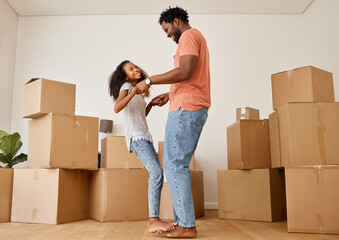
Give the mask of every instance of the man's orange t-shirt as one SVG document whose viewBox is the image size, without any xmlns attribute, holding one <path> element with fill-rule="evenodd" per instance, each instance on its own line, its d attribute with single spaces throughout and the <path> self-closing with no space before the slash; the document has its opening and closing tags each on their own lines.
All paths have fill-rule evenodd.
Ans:
<svg viewBox="0 0 339 240">
<path fill-rule="evenodd" d="M 169 111 L 177 111 L 181 106 L 182 110 L 194 111 L 199 110 L 205 107 L 209 108 L 211 104 L 210 95 L 210 81 L 209 58 L 209 53 L 206 41 L 202 34 L 196 29 L 188 29 L 180 37 L 177 50 L 174 59 L 174 67 L 177 68 L 179 67 L 180 56 L 189 55 L 194 55 L 198 57 L 198 60 L 192 75 L 191 78 L 182 82 L 171 84 L 170 88 L 169 97 L 170 102 Z"/>
</svg>

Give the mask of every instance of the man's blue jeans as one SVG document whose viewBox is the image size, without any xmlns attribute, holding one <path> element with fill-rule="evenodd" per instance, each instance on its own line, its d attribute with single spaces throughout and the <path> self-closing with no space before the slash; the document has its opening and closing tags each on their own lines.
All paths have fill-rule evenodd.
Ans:
<svg viewBox="0 0 339 240">
<path fill-rule="evenodd" d="M 167 120 L 165 136 L 164 159 L 164 170 L 168 183 L 171 194 L 173 205 L 174 221 L 178 223 L 180 226 L 188 228 L 191 227 L 195 227 L 195 213 L 191 189 L 191 173 L 189 169 L 189 164 L 193 154 L 194 154 L 202 129 L 206 121 L 208 113 L 207 107 L 197 111 L 184 111 L 180 108 L 179 110 L 170 112 Z"/>
<path fill-rule="evenodd" d="M 149 174 L 148 184 L 148 195 L 149 213 L 149 217 L 159 217 L 160 199 L 161 192 L 163 184 L 163 172 L 158 159 L 156 152 L 152 143 L 144 139 L 139 140 L 131 142 L 131 149 L 142 162 L 147 170 Z"/>
</svg>

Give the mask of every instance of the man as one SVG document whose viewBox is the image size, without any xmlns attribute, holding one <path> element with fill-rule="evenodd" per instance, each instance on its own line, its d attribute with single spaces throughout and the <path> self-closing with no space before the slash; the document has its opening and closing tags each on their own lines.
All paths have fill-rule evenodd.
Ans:
<svg viewBox="0 0 339 240">
<path fill-rule="evenodd" d="M 151 85 L 158 84 L 171 84 L 170 88 L 170 92 L 160 95 L 155 98 L 159 101 L 161 106 L 170 101 L 169 113 L 167 121 L 165 136 L 164 161 L 164 171 L 166 175 L 173 203 L 174 219 L 179 225 L 173 230 L 163 234 L 167 237 L 195 237 L 197 233 L 195 226 L 195 214 L 191 189 L 191 173 L 189 169 L 189 165 L 191 158 L 194 153 L 203 127 L 207 118 L 208 109 L 211 105 L 210 96 L 210 85 L 209 54 L 206 41 L 201 33 L 196 29 L 191 28 L 189 24 L 188 15 L 186 11 L 179 7 L 167 9 L 160 14 L 159 22 L 168 37 L 175 41 L 178 45 L 174 61 L 174 69 L 166 73 L 152 76 L 141 82 L 136 86 L 139 93 L 145 93 Z"/>
</svg>

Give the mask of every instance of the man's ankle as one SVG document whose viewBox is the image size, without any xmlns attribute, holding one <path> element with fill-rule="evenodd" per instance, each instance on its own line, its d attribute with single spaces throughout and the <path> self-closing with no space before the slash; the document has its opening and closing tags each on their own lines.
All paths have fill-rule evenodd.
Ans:
<svg viewBox="0 0 339 240">
<path fill-rule="evenodd" d="M 161 221 L 159 217 L 149 217 L 149 221 L 150 223 L 157 222 Z"/>
</svg>

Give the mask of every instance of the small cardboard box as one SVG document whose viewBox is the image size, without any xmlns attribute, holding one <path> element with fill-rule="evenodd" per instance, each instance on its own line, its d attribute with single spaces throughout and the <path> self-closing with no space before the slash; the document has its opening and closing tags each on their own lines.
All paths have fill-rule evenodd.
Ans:
<svg viewBox="0 0 339 240">
<path fill-rule="evenodd" d="M 255 169 L 251 170 L 228 170 L 218 171 L 218 217 L 225 219 L 249 220 L 260 221 L 266 221 L 270 222 L 285 219 L 286 215 L 285 189 L 284 174 L 282 169 Z"/>
<path fill-rule="evenodd" d="M 195 211 L 195 217 L 197 218 L 201 217 L 205 215 L 204 204 L 204 199 L 203 176 L 203 172 L 201 171 L 192 171 L 192 178 L 191 187 L 194 205 Z M 168 184 L 167 182 L 164 182 L 161 194 L 160 207 L 160 219 L 169 220 L 175 219 L 174 218 L 173 211 L 172 200 Z"/>
<path fill-rule="evenodd" d="M 280 133 L 279 128 L 278 111 L 277 113 L 276 111 L 269 115 L 269 124 L 270 140 L 271 160 L 271 167 L 274 168 L 281 167 L 281 161 L 280 142 Z"/>
<path fill-rule="evenodd" d="M 17 222 L 34 223 L 59 224 L 81 220 L 89 218 L 89 194 L 90 178 L 89 171 L 85 170 L 65 169 L 15 169 L 14 172 L 12 209 L 11 222 Z"/>
<path fill-rule="evenodd" d="M 333 82 L 333 77 L 332 73 L 311 66 L 299 68 L 289 71 L 287 71 L 274 74 L 271 76 L 272 84 L 272 88 L 273 106 L 274 110 L 277 110 L 284 105 L 290 102 L 334 102 L 335 100 Z"/>
<path fill-rule="evenodd" d="M 247 169 L 270 168 L 271 164 L 270 159 L 270 153 L 269 124 L 267 119 L 263 120 L 240 120 L 227 128 L 227 145 L 228 167 L 229 170 L 242 169 Z"/>
<path fill-rule="evenodd" d="M 105 138 L 101 142 L 101 168 L 144 168 L 143 163 L 136 156 L 134 152 L 130 153 L 127 147 L 125 137 L 121 136 L 110 136 Z"/>
<path fill-rule="evenodd" d="M 102 222 L 117 221 L 144 220 L 148 220 L 148 174 L 146 169 L 99 169 L 91 172 L 90 201 L 90 217 L 95 220 Z"/>
<path fill-rule="evenodd" d="M 237 108 L 236 111 L 236 121 L 238 121 L 242 119 L 253 120 L 258 120 L 260 119 L 259 114 L 259 110 L 252 108 L 248 107 L 244 107 L 246 108 Z"/>
<path fill-rule="evenodd" d="M 0 168 L 0 222 L 10 222 L 11 218 L 11 211 L 12 199 L 13 179 L 13 169 L 9 168 Z"/>
<path fill-rule="evenodd" d="M 81 116 L 73 116 L 62 114 L 50 113 L 29 121 L 28 163 L 27 164 L 29 168 L 67 168 L 90 169 L 97 169 L 98 165 L 98 118 Z"/>
<path fill-rule="evenodd" d="M 288 232 L 314 233 L 331 234 L 339 234 L 339 166 L 311 166 L 285 167 L 286 177 L 287 216 L 287 224 Z"/>
<path fill-rule="evenodd" d="M 63 113 L 71 115 L 74 115 L 75 111 L 75 94 L 76 88 L 74 84 L 65 83 L 61 82 L 38 78 L 35 78 L 26 83 L 24 87 L 23 94 L 23 98 L 22 117 L 27 118 L 34 118 L 46 114 L 50 112 L 57 113 Z"/>
<path fill-rule="evenodd" d="M 162 168 L 163 168 L 163 164 L 164 148 L 164 141 L 159 141 L 158 143 L 159 155 L 158 153 L 159 161 L 159 162 Z M 195 170 L 195 160 L 194 153 L 193 155 L 190 162 L 189 167 L 190 170 L 193 171 Z"/>
<path fill-rule="evenodd" d="M 270 117 L 270 123 L 275 122 L 274 125 L 279 127 L 275 131 L 275 141 L 271 141 L 271 149 L 276 149 L 276 157 L 272 158 L 272 167 L 296 166 L 307 165 L 326 165 L 339 164 L 339 103 L 289 103 L 280 108 L 277 113 L 278 118 Z M 276 132 L 279 131 L 279 140 Z M 277 153 L 280 151 L 280 159 Z"/>
</svg>

